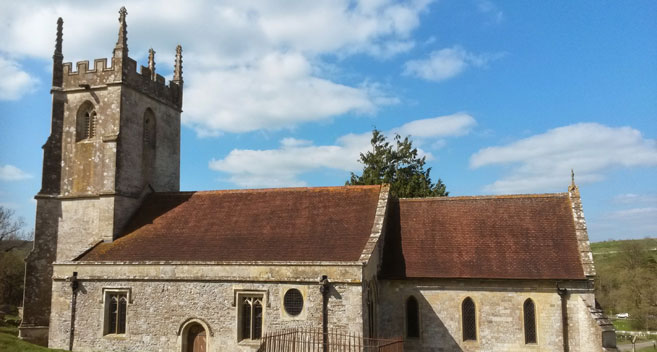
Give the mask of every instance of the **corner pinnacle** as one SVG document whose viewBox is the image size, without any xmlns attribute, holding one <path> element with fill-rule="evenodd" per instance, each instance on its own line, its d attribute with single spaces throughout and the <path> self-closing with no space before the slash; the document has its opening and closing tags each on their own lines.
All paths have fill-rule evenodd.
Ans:
<svg viewBox="0 0 657 352">
<path fill-rule="evenodd" d="M 151 74 L 151 79 L 154 80 L 155 80 L 156 75 L 155 70 L 155 62 L 154 57 L 156 52 L 155 52 L 153 48 L 150 48 L 149 51 L 148 62 L 148 66 L 150 70 Z"/>
<path fill-rule="evenodd" d="M 63 20 L 60 16 L 57 21 L 57 25 L 56 42 L 54 54 L 53 58 L 60 57 L 58 56 L 63 56 L 62 52 L 63 30 Z"/>
<path fill-rule="evenodd" d="M 119 11 L 119 21 L 120 25 L 119 28 L 118 39 L 114 51 L 114 57 L 127 57 L 128 52 L 127 37 L 127 29 L 126 16 L 128 13 L 125 7 L 121 7 Z"/>
<path fill-rule="evenodd" d="M 174 68 L 174 72 L 173 81 L 176 82 L 182 82 L 182 53 L 182 49 L 181 45 L 177 45 L 176 50 L 176 54 Z"/>
</svg>

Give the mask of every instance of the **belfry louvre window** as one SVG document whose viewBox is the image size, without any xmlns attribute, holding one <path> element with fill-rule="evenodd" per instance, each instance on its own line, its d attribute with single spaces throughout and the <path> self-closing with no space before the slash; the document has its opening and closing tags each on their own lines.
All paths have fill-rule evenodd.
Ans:
<svg viewBox="0 0 657 352">
<path fill-rule="evenodd" d="M 78 110 L 76 120 L 76 141 L 91 139 L 95 137 L 97 133 L 97 114 L 94 106 L 90 101 L 85 101 Z"/>
<path fill-rule="evenodd" d="M 415 297 L 411 296 L 406 300 L 406 333 L 407 337 L 412 338 L 417 338 L 420 336 L 419 315 L 419 310 L 418 303 Z"/>
<path fill-rule="evenodd" d="M 105 330 L 104 328 L 105 335 L 112 334 L 126 334 L 126 325 L 127 305 L 128 301 L 127 292 L 107 292 L 105 300 L 105 312 L 106 310 L 105 318 Z"/>
<path fill-rule="evenodd" d="M 474 301 L 469 297 L 468 297 L 463 300 L 462 305 L 462 324 L 463 340 L 465 341 L 472 340 L 477 341 L 476 318 L 476 309 Z"/>
<path fill-rule="evenodd" d="M 240 295 L 239 303 L 239 310 L 238 314 L 239 318 L 239 340 L 253 340 L 260 339 L 262 335 L 263 313 L 263 295 Z"/>
<path fill-rule="evenodd" d="M 536 325 L 536 321 L 535 306 L 531 299 L 527 299 L 524 303 L 523 307 L 524 319 L 524 323 L 525 343 L 528 344 L 537 343 Z"/>
</svg>

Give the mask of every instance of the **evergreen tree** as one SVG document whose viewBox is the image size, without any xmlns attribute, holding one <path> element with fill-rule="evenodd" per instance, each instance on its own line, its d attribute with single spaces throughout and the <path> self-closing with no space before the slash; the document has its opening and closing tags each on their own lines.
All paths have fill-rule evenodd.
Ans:
<svg viewBox="0 0 657 352">
<path fill-rule="evenodd" d="M 360 161 L 364 166 L 361 177 L 351 172 L 351 178 L 345 185 L 362 185 L 389 184 L 392 195 L 402 198 L 416 197 L 447 196 L 446 187 L 439 178 L 436 184 L 432 183 L 430 176 L 431 168 L 424 169 L 425 157 L 418 157 L 418 151 L 413 146 L 408 136 L 402 139 L 397 133 L 394 138 L 394 144 L 387 141 L 385 136 L 378 130 L 373 129 L 371 142 L 372 150 L 360 155 Z"/>
</svg>

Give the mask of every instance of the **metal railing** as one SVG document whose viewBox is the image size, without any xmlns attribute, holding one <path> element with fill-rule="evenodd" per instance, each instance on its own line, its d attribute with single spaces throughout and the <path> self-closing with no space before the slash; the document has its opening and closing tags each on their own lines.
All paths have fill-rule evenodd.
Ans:
<svg viewBox="0 0 657 352">
<path fill-rule="evenodd" d="M 261 344 L 257 352 L 403 352 L 403 341 L 401 338 L 391 339 L 382 339 L 364 338 L 355 333 L 345 333 L 338 330 L 330 330 L 326 336 L 326 341 L 321 329 L 307 328 L 295 328 L 293 329 L 286 329 L 265 333 L 261 340 Z"/>
</svg>

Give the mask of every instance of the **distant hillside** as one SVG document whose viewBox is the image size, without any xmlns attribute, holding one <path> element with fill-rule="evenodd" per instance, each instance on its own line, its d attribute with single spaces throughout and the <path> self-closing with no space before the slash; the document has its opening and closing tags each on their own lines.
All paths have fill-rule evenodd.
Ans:
<svg viewBox="0 0 657 352">
<path fill-rule="evenodd" d="M 596 283 L 596 298 L 608 314 L 612 316 L 617 313 L 629 312 L 633 329 L 657 329 L 657 238 L 644 238 L 646 239 L 596 242 L 591 244 L 597 274 Z"/>
<path fill-rule="evenodd" d="M 597 255 L 610 254 L 616 254 L 619 252 L 630 243 L 635 243 L 642 247 L 646 249 L 657 251 L 657 238 L 644 238 L 646 239 L 624 240 L 615 240 L 611 241 L 595 242 L 591 243 L 591 248 L 595 257 Z"/>
<path fill-rule="evenodd" d="M 26 255 L 32 248 L 33 244 L 33 241 L 20 240 L 4 240 L 0 242 L 0 252 L 6 252 L 15 250 L 25 252 Z"/>
</svg>

